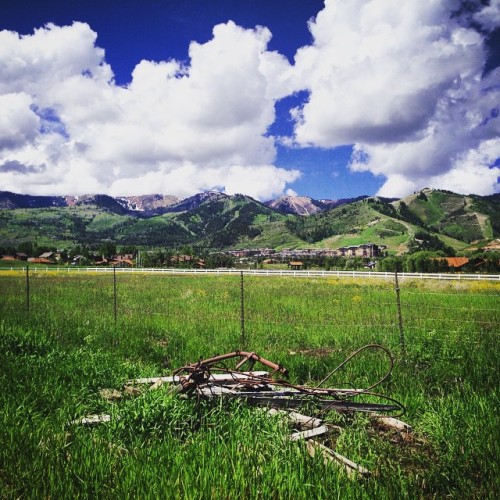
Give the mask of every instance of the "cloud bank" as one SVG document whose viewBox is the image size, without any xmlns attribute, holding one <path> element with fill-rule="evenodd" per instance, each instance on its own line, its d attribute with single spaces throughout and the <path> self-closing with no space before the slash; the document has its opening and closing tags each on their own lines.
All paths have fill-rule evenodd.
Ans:
<svg viewBox="0 0 500 500">
<path fill-rule="evenodd" d="M 297 51 L 293 65 L 281 54 L 267 50 L 272 35 L 267 28 L 243 29 L 231 21 L 214 27 L 212 39 L 203 44 L 191 42 L 188 62 L 142 60 L 135 66 L 129 85 L 117 86 L 103 49 L 96 45 L 97 34 L 85 23 L 75 22 L 69 26 L 46 25 L 29 35 L 0 31 L 0 189 L 37 194 L 59 194 L 108 193 L 114 195 L 165 193 L 186 196 L 216 187 L 229 194 L 241 192 L 262 200 L 287 192 L 302 172 L 276 166 L 276 141 L 296 147 L 334 148 L 343 145 L 354 145 L 349 169 L 369 172 L 387 179 L 378 194 L 399 197 L 426 186 L 486 194 L 498 191 L 500 147 L 500 69 L 483 74 L 487 56 L 485 38 L 500 25 L 500 2 L 493 0 L 486 6 L 478 5 L 466 18 L 457 1 L 409 0 L 326 0 L 324 9 L 308 24 L 314 41 Z M 267 133 L 275 118 L 275 103 L 280 99 L 306 89 L 308 98 L 291 112 L 295 130 L 290 138 L 274 138 Z"/>
<path fill-rule="evenodd" d="M 426 186 L 451 189 L 464 193 L 488 194 L 498 190 L 499 167 L 494 165 L 500 156 L 500 73 L 498 69 L 485 76 L 482 72 L 486 62 L 485 35 L 465 25 L 456 1 L 408 0 L 401 2 L 397 0 L 326 0 L 325 7 L 309 25 L 315 43 L 297 51 L 295 69 L 301 82 L 297 85 L 309 89 L 309 100 L 300 108 L 292 111 L 295 122 L 295 140 L 299 146 L 317 146 L 331 148 L 345 144 L 355 144 L 350 166 L 352 171 L 368 171 L 387 179 L 378 194 L 388 196 L 402 196 Z M 476 11 L 473 18 L 488 31 L 500 25 L 500 2 L 493 0 L 490 5 Z"/>
<path fill-rule="evenodd" d="M 141 61 L 135 68 L 129 85 L 121 87 L 114 83 L 112 70 L 105 60 L 104 51 L 95 45 L 97 35 L 87 24 L 76 22 L 69 26 L 48 25 L 27 36 L 5 31 L 0 33 L 0 110 L 0 178 L 3 189 L 43 194 L 101 192 L 119 195 L 159 192 L 186 196 L 218 186 L 228 193 L 244 192 L 258 198 L 266 198 L 282 193 L 286 185 L 299 178 L 299 171 L 279 168 L 273 164 L 276 154 L 273 138 L 266 136 L 267 128 L 275 121 L 274 102 L 281 95 L 274 82 L 277 73 L 287 69 L 288 63 L 284 56 L 265 50 L 272 34 L 265 28 L 246 30 L 230 22 L 214 27 L 212 39 L 205 44 L 191 43 L 189 50 L 190 63 L 187 67 L 176 61 Z"/>
</svg>

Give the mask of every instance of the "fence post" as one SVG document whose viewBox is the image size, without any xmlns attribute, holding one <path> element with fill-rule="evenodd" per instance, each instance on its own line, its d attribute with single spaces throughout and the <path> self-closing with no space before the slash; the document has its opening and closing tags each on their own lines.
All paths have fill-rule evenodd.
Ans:
<svg viewBox="0 0 500 500">
<path fill-rule="evenodd" d="M 246 345 L 245 330 L 245 322 L 244 299 L 244 275 L 242 270 L 240 273 L 240 327 L 241 331 L 240 344 L 243 349 Z"/>
<path fill-rule="evenodd" d="M 401 306 L 400 291 L 399 283 L 398 278 L 398 273 L 396 269 L 395 274 L 395 286 L 397 306 L 398 319 L 399 329 L 399 337 L 400 347 L 403 354 L 405 354 L 405 340 L 403 326 L 403 322 Z"/>
<path fill-rule="evenodd" d="M 114 298 L 114 319 L 116 325 L 117 319 L 117 291 L 116 272 L 116 267 L 113 267 L 113 278 Z"/>
<path fill-rule="evenodd" d="M 30 282 L 29 269 L 29 265 L 27 265 L 26 268 L 26 308 L 28 314 L 30 311 Z"/>
</svg>

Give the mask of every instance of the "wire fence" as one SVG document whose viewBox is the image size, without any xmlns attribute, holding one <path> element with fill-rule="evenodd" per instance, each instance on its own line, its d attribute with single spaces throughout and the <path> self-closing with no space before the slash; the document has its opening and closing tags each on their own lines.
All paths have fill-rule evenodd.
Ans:
<svg viewBox="0 0 500 500">
<path fill-rule="evenodd" d="M 191 337 L 203 337 L 209 345 L 230 345 L 249 349 L 257 340 L 259 345 L 274 347 L 278 346 L 289 351 L 312 352 L 335 348 L 340 345 L 358 345 L 361 339 L 401 348 L 412 347 L 415 342 L 432 344 L 435 339 L 449 340 L 471 346 L 483 337 L 498 334 L 500 321 L 500 283 L 494 279 L 457 280 L 417 279 L 406 275 L 362 276 L 350 274 L 311 276 L 302 275 L 300 280 L 292 275 L 268 277 L 248 272 L 216 273 L 185 273 L 123 272 L 117 269 L 104 272 L 57 272 L 25 268 L 0 274 L 0 314 L 3 321 L 29 316 L 55 327 L 62 318 L 76 329 L 84 329 L 90 325 L 102 324 L 104 329 L 114 323 L 117 334 L 129 324 L 143 329 L 168 332 L 169 338 L 177 337 L 187 343 Z"/>
</svg>

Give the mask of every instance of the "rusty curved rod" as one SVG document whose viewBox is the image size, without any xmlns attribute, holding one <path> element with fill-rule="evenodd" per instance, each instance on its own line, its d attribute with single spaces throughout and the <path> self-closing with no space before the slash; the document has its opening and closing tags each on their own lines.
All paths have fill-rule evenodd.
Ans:
<svg viewBox="0 0 500 500">
<path fill-rule="evenodd" d="M 252 365 L 257 361 L 271 369 L 275 372 L 279 372 L 285 376 L 288 376 L 288 370 L 280 364 L 275 363 L 252 352 L 240 351 L 236 351 L 203 360 L 196 362 L 181 368 L 176 372 L 187 370 L 191 370 L 212 365 L 226 360 L 239 357 L 243 359 L 238 363 L 236 368 L 238 369 L 247 361 Z"/>
<path fill-rule="evenodd" d="M 335 373 L 348 363 L 351 359 L 360 354 L 362 351 L 370 349 L 377 350 L 382 350 L 387 356 L 389 360 L 389 369 L 382 378 L 370 386 L 364 389 L 362 392 L 367 392 L 384 382 L 391 374 L 394 366 L 394 360 L 389 350 L 386 348 L 378 344 L 368 344 L 355 351 L 350 355 L 339 365 L 332 371 L 323 379 L 319 383 L 317 387 L 319 388 Z"/>
</svg>

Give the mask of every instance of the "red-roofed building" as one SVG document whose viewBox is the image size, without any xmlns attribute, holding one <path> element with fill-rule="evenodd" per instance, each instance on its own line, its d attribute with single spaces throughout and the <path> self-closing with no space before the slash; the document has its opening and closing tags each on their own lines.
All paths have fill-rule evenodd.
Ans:
<svg viewBox="0 0 500 500">
<path fill-rule="evenodd" d="M 53 261 L 46 258 L 40 257 L 36 258 L 28 258 L 28 262 L 31 264 L 54 264 L 54 262 Z"/>
<path fill-rule="evenodd" d="M 461 269 L 462 267 L 470 262 L 468 258 L 466 257 L 435 257 L 437 258 L 433 258 L 433 260 L 441 262 L 446 262 L 447 265 L 450 270 L 455 269 Z"/>
<path fill-rule="evenodd" d="M 453 268 L 458 269 L 469 263 L 469 259 L 466 257 L 447 257 L 443 259 L 447 261 L 447 263 L 450 268 Z"/>
</svg>

